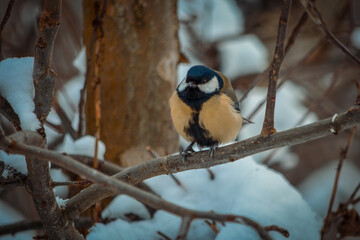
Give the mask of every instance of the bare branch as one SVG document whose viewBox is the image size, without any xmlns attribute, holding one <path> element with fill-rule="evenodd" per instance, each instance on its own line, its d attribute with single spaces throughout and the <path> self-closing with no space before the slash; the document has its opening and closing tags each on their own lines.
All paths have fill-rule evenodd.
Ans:
<svg viewBox="0 0 360 240">
<path fill-rule="evenodd" d="M 296 39 L 296 38 L 300 32 L 302 27 L 303 27 L 306 22 L 308 17 L 306 12 L 305 11 L 294 28 L 289 38 L 285 47 L 284 54 L 285 57 L 288 52 L 289 52 L 292 46 L 293 46 Z M 269 66 L 260 74 L 253 80 L 251 85 L 250 86 L 242 96 L 239 102 L 242 103 L 252 89 L 263 79 L 268 76 L 271 66 Z"/>
<path fill-rule="evenodd" d="M 357 129 L 358 128 L 354 127 L 351 132 L 348 138 L 345 148 L 341 149 L 340 152 L 340 156 L 338 164 L 336 173 L 333 187 L 328 208 L 327 214 L 324 220 L 324 224 L 322 229 L 321 232 L 321 236 L 323 240 L 331 223 L 332 218 L 332 214 L 331 216 L 333 206 L 335 199 L 336 194 L 340 175 L 342 168 L 343 163 L 347 156 L 347 153 L 349 148 L 351 144 Z"/>
<path fill-rule="evenodd" d="M 355 63 L 360 64 L 360 59 L 348 48 L 339 41 L 335 36 L 327 27 L 321 15 L 319 10 L 316 7 L 313 1 L 305 0 L 299 0 L 302 5 L 312 20 L 317 26 L 327 39 L 342 51 L 346 55 L 352 59 Z"/>
<path fill-rule="evenodd" d="M 98 35 L 102 36 L 103 32 L 102 26 L 103 20 L 103 18 L 105 14 L 107 4 L 107 0 L 103 0 L 103 4 L 101 8 L 101 10 L 98 2 L 94 2 L 95 14 L 95 18 L 93 22 L 93 31 L 90 44 L 89 51 L 87 58 L 86 68 L 85 81 L 83 87 L 80 92 L 79 111 L 79 119 L 78 132 L 78 136 L 82 136 L 84 133 L 84 122 L 85 108 L 84 110 L 85 105 L 86 89 L 90 80 L 90 66 L 92 65 L 92 61 L 94 50 L 95 43 L 98 42 Z M 95 146 L 97 147 L 97 142 Z"/>
<path fill-rule="evenodd" d="M 3 58 L 2 53 L 2 32 L 7 22 L 10 17 L 11 11 L 15 2 L 15 0 L 10 0 L 4 16 L 0 25 L 0 60 L 4 59 Z"/>
<path fill-rule="evenodd" d="M 4 16 L 0 25 L 0 36 L 10 16 L 11 12 L 12 9 L 15 2 L 15 0 L 10 0 L 8 4 L 8 6 Z"/>
<path fill-rule="evenodd" d="M 274 127 L 274 115 L 276 95 L 276 91 L 278 78 L 280 69 L 284 56 L 284 45 L 288 20 L 289 15 L 291 6 L 292 0 L 282 0 L 282 9 L 279 22 L 278 31 L 277 41 L 273 60 L 269 74 L 269 83 L 268 88 L 266 108 L 265 117 L 261 133 L 263 136 L 267 136 L 277 131 Z"/>
<path fill-rule="evenodd" d="M 51 67 L 53 48 L 58 28 L 60 24 L 61 6 L 61 0 L 55 1 L 45 1 L 45 8 L 40 19 L 39 26 L 39 32 L 37 36 L 35 51 L 35 58 L 33 75 L 35 90 L 35 96 L 34 100 L 35 104 L 35 113 L 42 124 L 44 123 L 50 110 L 52 103 L 56 74 L 52 71 Z"/>
<path fill-rule="evenodd" d="M 44 128 L 44 123 L 47 117 L 51 107 L 53 99 L 53 94 L 55 82 L 55 74 L 51 68 L 52 54 L 57 31 L 60 25 L 61 7 L 62 1 L 58 0 L 54 1 L 46 0 L 44 9 L 39 22 L 39 30 L 36 42 L 33 74 L 33 78 L 35 90 L 35 96 L 34 98 L 35 108 L 34 112 L 41 123 L 41 127 L 38 131 L 42 137 L 42 141 L 36 145 L 43 148 L 46 146 L 46 136 Z M 51 180 L 48 161 L 41 161 L 34 155 L 26 155 L 26 161 L 28 172 L 27 188 L 32 196 L 37 212 L 41 219 L 47 235 L 51 239 L 83 239 L 74 227 L 62 213 L 56 201 L 54 193 L 51 189 L 50 184 Z"/>
<path fill-rule="evenodd" d="M 308 59 L 312 57 L 314 53 L 324 41 L 320 40 L 297 64 L 292 66 L 290 69 L 287 69 L 286 74 L 280 81 L 277 87 L 277 90 L 281 88 L 285 82 L 287 82 L 295 73 L 301 69 L 301 66 L 305 64 Z M 264 98 L 254 109 L 247 117 L 251 120 L 255 115 L 261 108 L 266 102 L 266 98 Z"/>
<path fill-rule="evenodd" d="M 79 132 L 75 131 L 70 120 L 66 114 L 63 108 L 61 107 L 56 98 L 54 98 L 53 101 L 54 104 L 54 108 L 61 121 L 61 124 L 62 128 L 65 132 L 70 134 L 71 138 L 75 140 L 79 138 L 78 133 Z"/>
</svg>

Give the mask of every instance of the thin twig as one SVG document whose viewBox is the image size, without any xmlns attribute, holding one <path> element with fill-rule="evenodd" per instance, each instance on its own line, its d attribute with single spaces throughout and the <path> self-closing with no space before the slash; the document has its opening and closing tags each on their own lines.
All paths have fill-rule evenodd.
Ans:
<svg viewBox="0 0 360 240">
<path fill-rule="evenodd" d="M 313 55 L 319 47 L 322 43 L 323 45 L 323 40 L 321 40 L 316 44 L 315 44 L 313 48 L 311 48 L 309 52 L 297 63 L 294 65 L 289 69 L 288 69 L 286 74 L 280 81 L 277 87 L 277 90 L 279 90 L 284 84 L 286 82 L 295 74 L 301 69 L 300 67 L 304 65 Z M 265 97 L 254 109 L 247 117 L 251 120 L 252 120 L 255 115 L 261 108 L 266 102 L 267 98 Z"/>
<path fill-rule="evenodd" d="M 100 8 L 98 1 L 94 3 L 95 13 L 96 18 L 94 19 L 93 24 L 93 31 L 90 43 L 90 45 L 87 58 L 86 69 L 85 79 L 83 87 L 80 92 L 79 111 L 79 117 L 78 134 L 79 136 L 83 136 L 84 132 L 84 125 L 85 119 L 84 121 L 85 113 L 85 103 L 86 91 L 88 84 L 90 81 L 90 68 L 92 64 L 92 59 L 94 51 L 94 47 L 99 35 L 102 36 L 103 32 L 102 26 L 103 18 L 104 17 L 107 4 L 107 0 L 104 0 L 103 3 L 101 11 L 99 8 Z"/>
<path fill-rule="evenodd" d="M 0 25 L 0 36 L 10 16 L 11 12 L 12 9 L 15 2 L 15 0 L 10 0 L 7 7 L 5 14 Z"/>
<path fill-rule="evenodd" d="M 327 27 L 322 17 L 320 12 L 316 7 L 314 2 L 313 1 L 303 0 L 299 0 L 302 5 L 312 20 L 328 40 L 341 50 L 346 55 L 352 59 L 355 63 L 360 64 L 360 59 L 347 47 L 339 40 L 335 37 L 335 36 Z"/>
<path fill-rule="evenodd" d="M 87 180 L 81 180 L 79 181 L 69 181 L 61 182 L 57 181 L 51 182 L 51 188 L 53 188 L 59 186 L 70 186 L 68 185 L 75 186 L 86 187 L 92 184 L 92 182 Z"/>
<path fill-rule="evenodd" d="M 286 44 L 284 52 L 284 56 L 286 56 L 294 44 L 295 41 L 302 28 L 306 22 L 308 18 L 306 12 L 304 12 L 291 33 L 289 38 Z M 253 80 L 250 86 L 245 92 L 240 99 L 239 102 L 242 103 L 252 89 L 262 80 L 268 77 L 268 73 L 269 73 L 271 66 L 270 64 L 261 74 L 260 74 Z"/>
<path fill-rule="evenodd" d="M 349 199 L 346 204 L 355 204 L 356 200 L 355 198 L 357 194 L 357 193 L 360 189 L 360 181 L 358 184 L 351 195 Z"/>
<path fill-rule="evenodd" d="M 272 226 L 268 226 L 264 227 L 265 230 L 270 231 L 275 231 L 283 235 L 284 237 L 288 238 L 290 235 L 290 233 L 285 229 L 275 225 L 270 225 Z"/>
<path fill-rule="evenodd" d="M 282 0 L 282 8 L 279 22 L 278 31 L 277 41 L 273 60 L 269 74 L 269 81 L 267 97 L 266 108 L 265 116 L 261 133 L 265 137 L 277 131 L 274 127 L 274 115 L 276 96 L 276 91 L 278 78 L 280 69 L 284 56 L 284 44 L 286 35 L 286 31 L 292 0 Z"/>
<path fill-rule="evenodd" d="M 338 81 L 339 79 L 339 74 L 342 69 L 343 65 L 340 65 L 336 70 L 334 73 L 332 78 L 331 83 L 328 87 L 318 99 L 314 99 L 314 100 L 307 110 L 303 115 L 294 125 L 294 127 L 301 125 L 306 119 L 308 115 L 312 112 L 321 104 L 325 97 L 326 96 L 330 93 Z M 280 148 L 273 150 L 262 162 L 263 164 L 268 165 L 272 159 L 280 149 Z M 283 82 L 284 81 L 280 82 L 283 83 Z M 279 86 L 280 88 L 280 83 Z"/>
<path fill-rule="evenodd" d="M 7 7 L 5 14 L 0 25 L 0 60 L 4 59 L 3 58 L 2 51 L 2 32 L 7 22 L 10 17 L 11 12 L 15 2 L 15 0 L 10 0 Z"/>
<path fill-rule="evenodd" d="M 354 127 L 351 132 L 348 138 L 345 148 L 341 149 L 340 152 L 340 156 L 338 164 L 336 173 L 333 187 L 327 212 L 327 214 L 324 220 L 324 223 L 323 227 L 321 231 L 321 237 L 323 240 L 331 223 L 331 215 L 336 194 L 340 175 L 342 168 L 343 163 L 347 156 L 348 150 L 349 149 L 356 132 L 357 128 L 355 127 Z"/>
<path fill-rule="evenodd" d="M 72 139 L 75 140 L 79 138 L 77 131 L 75 131 L 70 120 L 66 114 L 64 110 L 60 105 L 55 97 L 54 96 L 53 103 L 54 104 L 53 106 L 55 110 L 61 121 L 61 125 L 63 130 L 67 133 L 69 133 Z"/>
</svg>

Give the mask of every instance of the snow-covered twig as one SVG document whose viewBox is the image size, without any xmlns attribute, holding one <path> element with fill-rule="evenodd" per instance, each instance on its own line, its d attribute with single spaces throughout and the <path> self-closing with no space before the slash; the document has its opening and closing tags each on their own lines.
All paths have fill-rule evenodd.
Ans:
<svg viewBox="0 0 360 240">
<path fill-rule="evenodd" d="M 288 21 L 288 17 L 289 17 L 292 0 L 282 0 L 282 8 L 280 17 L 279 21 L 278 30 L 277 40 L 272 64 L 269 73 L 269 82 L 268 87 L 266 107 L 265 118 L 263 123 L 263 127 L 261 133 L 263 136 L 267 136 L 277 131 L 274 127 L 274 116 L 276 96 L 277 83 L 280 69 L 282 62 L 284 58 L 284 46 Z"/>
</svg>

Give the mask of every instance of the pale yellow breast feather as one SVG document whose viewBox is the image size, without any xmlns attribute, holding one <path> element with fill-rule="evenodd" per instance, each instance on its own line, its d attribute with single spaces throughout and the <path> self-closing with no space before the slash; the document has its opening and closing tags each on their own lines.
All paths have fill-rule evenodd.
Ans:
<svg viewBox="0 0 360 240">
<path fill-rule="evenodd" d="M 233 105 L 233 101 L 225 94 L 220 94 L 214 96 L 204 103 L 200 112 L 199 116 L 199 120 L 200 124 L 204 126 L 204 128 L 208 130 L 213 139 L 221 143 L 227 143 L 235 140 L 242 125 L 242 117 L 240 113 L 234 109 Z"/>
<path fill-rule="evenodd" d="M 171 112 L 171 116 L 175 127 L 178 133 L 185 139 L 190 142 L 194 141 L 194 139 L 186 134 L 183 130 L 188 127 L 189 123 L 192 119 L 193 110 L 181 100 L 178 96 L 176 91 L 175 91 L 169 100 L 169 103 Z"/>
</svg>

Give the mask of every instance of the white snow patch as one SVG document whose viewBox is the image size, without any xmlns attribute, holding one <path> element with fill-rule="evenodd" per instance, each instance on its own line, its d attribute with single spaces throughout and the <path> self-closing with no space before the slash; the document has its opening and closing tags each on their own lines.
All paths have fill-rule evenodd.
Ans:
<svg viewBox="0 0 360 240">
<path fill-rule="evenodd" d="M 221 60 L 223 68 L 222 71 L 227 77 L 232 78 L 248 74 L 261 72 L 267 67 L 268 63 L 268 59 L 267 50 L 258 38 L 254 35 L 247 35 L 234 40 L 222 42 L 219 47 L 221 54 Z"/>
<path fill-rule="evenodd" d="M 236 5 L 234 1 L 196 0 L 197 1 L 179 1 L 178 9 L 178 13 L 179 19 L 184 20 L 189 20 L 194 15 L 198 16 L 195 22 L 194 21 L 196 31 L 201 37 L 209 40 L 214 41 L 222 37 L 242 32 L 244 23 L 242 13 Z"/>
<path fill-rule="evenodd" d="M 65 205 L 68 200 L 69 199 L 62 199 L 61 197 L 57 196 L 56 197 L 56 201 L 59 207 L 61 207 L 65 206 Z"/>
<path fill-rule="evenodd" d="M 62 145 L 58 151 L 62 152 L 66 152 L 68 154 L 72 154 L 83 155 L 93 157 L 95 152 L 95 142 L 96 140 L 94 136 L 87 135 L 80 138 L 74 141 L 71 137 L 67 134 Z M 105 153 L 106 149 L 105 145 L 102 141 L 98 141 L 98 150 L 97 157 L 99 160 L 103 160 L 104 158 Z"/>
<path fill-rule="evenodd" d="M 205 211 L 214 211 L 218 213 L 244 215 L 258 222 L 262 225 L 277 225 L 286 229 L 290 232 L 291 239 L 318 239 L 322 222 L 310 208 L 295 188 L 291 186 L 283 176 L 276 172 L 254 162 L 250 157 L 231 163 L 211 168 L 215 175 L 215 180 L 210 180 L 208 172 L 204 170 L 192 170 L 174 174 L 184 186 L 185 190 L 177 186 L 168 176 L 164 175 L 152 178 L 145 181 L 152 189 L 164 199 L 187 208 Z M 121 219 L 115 221 L 107 225 L 97 224 L 91 230 L 88 239 L 159 239 L 158 230 L 174 240 L 180 227 L 180 218 L 162 211 L 157 211 L 152 219 L 130 223 Z M 215 234 L 203 220 L 197 220 L 192 223 L 188 239 L 233 239 L 234 235 L 238 239 L 260 239 L 251 228 L 236 224 L 217 225 L 220 231 L 219 236 Z M 271 232 L 274 239 L 287 239 L 279 234 Z"/>
<path fill-rule="evenodd" d="M 33 71 L 34 59 L 33 57 L 25 57 L 21 58 L 8 58 L 0 62 L 0 94 L 10 103 L 14 110 L 18 115 L 21 122 L 21 126 L 23 130 L 35 130 L 39 128 L 40 124 L 35 114 L 34 113 L 35 105 L 33 101 L 35 95 L 32 75 Z"/>
<path fill-rule="evenodd" d="M 61 169 L 57 169 L 54 168 L 50 169 L 50 172 L 52 180 L 56 182 L 63 182 L 70 181 L 70 178 L 66 174 L 65 175 Z M 58 186 L 52 189 L 55 195 L 62 198 L 66 198 L 68 195 L 68 186 Z"/>
<path fill-rule="evenodd" d="M 22 173 L 22 174 L 26 175 L 28 174 L 27 169 L 25 158 L 23 155 L 11 154 L 7 154 L 6 152 L 2 151 L 0 151 L 0 160 L 2 161 L 7 165 L 13 168 L 18 172 Z M 6 178 L 12 173 L 7 170 L 5 170 L 2 175 L 5 179 Z"/>
<path fill-rule="evenodd" d="M 358 49 L 360 49 L 360 27 L 358 27 L 354 29 L 351 35 L 351 41 L 354 46 Z"/>
<path fill-rule="evenodd" d="M 336 114 L 334 114 L 332 118 L 332 122 L 334 125 L 335 121 L 335 120 L 338 115 Z"/>
<path fill-rule="evenodd" d="M 148 211 L 144 205 L 138 201 L 132 198 L 125 195 L 120 195 L 113 199 L 113 201 L 103 210 L 102 215 L 101 213 L 102 218 L 118 218 L 127 219 L 126 214 L 131 213 L 132 213 L 138 216 L 143 219 L 150 219 L 150 215 Z"/>
</svg>

